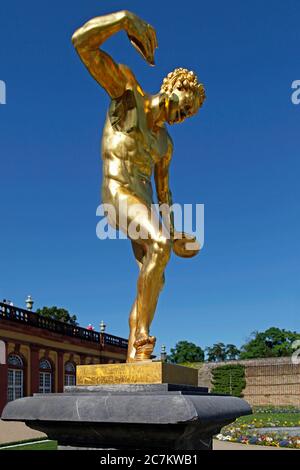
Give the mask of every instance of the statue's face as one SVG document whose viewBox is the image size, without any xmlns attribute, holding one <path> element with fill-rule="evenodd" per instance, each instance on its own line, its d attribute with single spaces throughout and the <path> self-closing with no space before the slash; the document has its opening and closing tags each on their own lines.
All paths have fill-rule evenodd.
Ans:
<svg viewBox="0 0 300 470">
<path fill-rule="evenodd" d="M 166 119 L 169 124 L 173 124 L 182 122 L 188 117 L 192 116 L 198 112 L 199 108 L 199 100 L 197 95 L 193 91 L 189 90 L 181 90 L 175 89 L 170 97 L 168 107 L 166 111 Z"/>
</svg>

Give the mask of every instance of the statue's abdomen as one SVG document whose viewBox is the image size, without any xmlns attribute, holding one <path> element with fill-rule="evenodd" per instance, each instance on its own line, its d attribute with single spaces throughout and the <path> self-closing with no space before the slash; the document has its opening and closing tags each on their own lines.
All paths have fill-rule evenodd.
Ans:
<svg viewBox="0 0 300 470">
<path fill-rule="evenodd" d="M 103 202 L 107 202 L 107 199 L 111 199 L 111 188 L 118 189 L 118 185 L 126 189 L 134 194 L 144 202 L 148 204 L 152 202 L 153 193 L 151 183 L 151 177 L 153 169 L 153 162 L 150 154 L 148 153 L 143 141 L 143 136 L 136 130 L 128 133 L 117 131 L 112 127 L 109 119 L 107 119 L 104 130 L 102 145 L 103 173 L 102 196 Z M 115 181 L 112 184 L 110 180 Z"/>
</svg>

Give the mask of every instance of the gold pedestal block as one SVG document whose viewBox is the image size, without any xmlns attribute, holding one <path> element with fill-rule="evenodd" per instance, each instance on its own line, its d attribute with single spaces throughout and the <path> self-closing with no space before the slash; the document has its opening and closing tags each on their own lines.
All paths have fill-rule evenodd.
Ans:
<svg viewBox="0 0 300 470">
<path fill-rule="evenodd" d="M 87 365 L 77 366 L 76 371 L 77 385 L 91 386 L 102 385 L 125 384 L 161 384 L 166 383 L 173 384 L 198 386 L 198 370 L 192 368 L 161 362 L 143 362 L 141 363 L 102 364 L 92 365 Z"/>
</svg>

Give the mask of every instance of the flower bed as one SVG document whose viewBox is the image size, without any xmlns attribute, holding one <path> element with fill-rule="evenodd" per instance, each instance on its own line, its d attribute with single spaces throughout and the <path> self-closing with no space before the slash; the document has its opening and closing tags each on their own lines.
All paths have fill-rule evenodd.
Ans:
<svg viewBox="0 0 300 470">
<path fill-rule="evenodd" d="M 278 447 L 293 448 L 300 449 L 300 436 L 290 436 L 287 434 L 278 434 L 274 433 L 264 434 L 258 434 L 254 432 L 253 433 L 249 432 L 245 433 L 237 428 L 232 431 L 228 431 L 220 433 L 215 437 L 219 440 L 247 444 L 252 444 L 257 445 Z"/>
<path fill-rule="evenodd" d="M 223 428 L 216 438 L 223 441 L 279 447 L 283 447 L 300 449 L 300 428 L 298 433 L 298 427 L 300 427 L 300 420 L 299 409 L 285 408 L 279 408 L 269 407 L 267 408 L 254 408 L 255 414 L 239 418 L 234 423 Z M 271 430 L 259 432 L 259 428 L 275 428 Z M 287 428 L 295 428 L 293 432 Z M 276 430 L 276 428 L 281 428 L 280 430 Z M 282 428 L 287 430 L 285 432 Z"/>
</svg>

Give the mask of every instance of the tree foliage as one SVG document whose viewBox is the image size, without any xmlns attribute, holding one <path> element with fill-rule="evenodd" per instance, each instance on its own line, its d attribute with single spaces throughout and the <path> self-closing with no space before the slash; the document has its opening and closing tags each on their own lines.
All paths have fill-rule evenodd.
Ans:
<svg viewBox="0 0 300 470">
<path fill-rule="evenodd" d="M 175 348 L 171 348 L 171 353 L 168 357 L 168 361 L 174 363 L 178 364 L 188 362 L 204 362 L 204 352 L 202 348 L 198 346 L 193 343 L 186 341 L 180 341 L 176 344 Z"/>
<path fill-rule="evenodd" d="M 300 334 L 298 333 L 274 327 L 272 327 L 263 332 L 256 331 L 252 333 L 252 337 L 247 343 L 242 346 L 241 350 L 240 359 L 246 359 L 270 357 L 279 357 L 290 356 L 293 352 L 293 348 L 292 346 L 293 342 L 300 339 Z"/>
<path fill-rule="evenodd" d="M 76 315 L 71 315 L 67 310 L 63 308 L 59 308 L 55 306 L 49 307 L 44 306 L 43 308 L 37 310 L 36 313 L 37 314 L 50 319 L 60 321 L 74 326 L 78 325 Z"/>
<path fill-rule="evenodd" d="M 217 362 L 229 360 L 244 359 L 251 359 L 269 357 L 282 357 L 291 356 L 294 351 L 293 344 L 295 341 L 300 340 L 300 333 L 275 327 L 271 327 L 262 333 L 257 331 L 253 332 L 248 342 L 243 345 L 240 350 L 233 344 L 225 344 L 221 342 L 213 344 L 213 346 L 205 348 L 208 362 Z M 168 361 L 175 363 L 204 362 L 204 352 L 201 347 L 187 341 L 181 341 L 176 344 L 175 349 L 171 349 L 171 353 L 168 357 Z"/>
<path fill-rule="evenodd" d="M 227 361 L 228 360 L 234 360 L 238 358 L 240 354 L 240 350 L 233 344 L 227 344 L 226 347 L 225 352 Z"/>
<path fill-rule="evenodd" d="M 207 347 L 206 350 L 209 362 L 224 361 L 226 358 L 226 348 L 225 344 L 220 342 L 221 343 L 216 343 L 211 347 Z"/>
<path fill-rule="evenodd" d="M 231 365 L 220 366 L 213 369 L 212 372 L 213 379 L 212 380 L 213 385 L 212 392 L 215 393 L 220 393 L 232 395 L 238 397 L 243 396 L 242 392 L 246 385 L 245 374 L 245 367 L 242 365 L 233 365 L 229 364 Z"/>
</svg>

